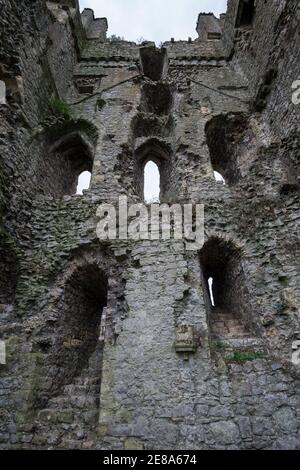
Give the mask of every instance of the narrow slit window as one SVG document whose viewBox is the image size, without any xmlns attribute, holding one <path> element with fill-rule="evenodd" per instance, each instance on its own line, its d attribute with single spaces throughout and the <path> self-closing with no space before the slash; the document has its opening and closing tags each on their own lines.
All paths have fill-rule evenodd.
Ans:
<svg viewBox="0 0 300 470">
<path fill-rule="evenodd" d="M 150 161 L 145 165 L 144 172 L 144 199 L 146 203 L 160 202 L 160 174 L 158 166 L 152 161 Z"/>
<path fill-rule="evenodd" d="M 216 181 L 222 183 L 224 185 L 226 184 L 225 179 L 223 177 L 219 172 L 215 171 L 214 172 L 214 177 Z"/>
<path fill-rule="evenodd" d="M 253 331 L 252 312 L 252 301 L 249 290 L 246 286 L 246 281 L 241 258 L 241 251 L 232 242 L 214 237 L 211 237 L 204 245 L 200 252 L 200 259 L 204 291 L 204 298 L 209 318 L 210 327 L 213 335 L 220 336 L 240 337 L 249 335 Z"/>
<path fill-rule="evenodd" d="M 78 178 L 78 183 L 76 193 L 78 195 L 83 195 L 83 191 L 89 189 L 91 180 L 91 174 L 89 171 L 85 171 L 81 173 Z"/>
<path fill-rule="evenodd" d="M 209 291 L 211 303 L 212 306 L 215 307 L 215 305 L 213 293 L 213 279 L 211 276 L 208 280 Z"/>
</svg>

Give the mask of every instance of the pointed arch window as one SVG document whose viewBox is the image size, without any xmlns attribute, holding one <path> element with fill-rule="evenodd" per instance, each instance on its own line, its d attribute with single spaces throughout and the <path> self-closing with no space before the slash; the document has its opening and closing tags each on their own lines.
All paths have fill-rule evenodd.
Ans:
<svg viewBox="0 0 300 470">
<path fill-rule="evenodd" d="M 135 183 L 136 193 L 146 202 L 161 202 L 164 197 L 169 193 L 173 185 L 171 187 L 172 177 L 172 155 L 171 150 L 166 143 L 155 138 L 151 138 L 138 147 L 135 152 L 134 185 Z"/>
<path fill-rule="evenodd" d="M 158 165 L 152 160 L 149 160 L 144 167 L 144 199 L 146 203 L 155 203 L 160 202 L 160 173 Z"/>
</svg>

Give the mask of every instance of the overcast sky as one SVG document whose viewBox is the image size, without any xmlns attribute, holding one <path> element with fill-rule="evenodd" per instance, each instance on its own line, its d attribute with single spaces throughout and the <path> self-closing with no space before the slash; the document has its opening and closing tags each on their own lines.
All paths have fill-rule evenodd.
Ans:
<svg viewBox="0 0 300 470">
<path fill-rule="evenodd" d="M 173 37 L 178 40 L 187 40 L 188 37 L 195 39 L 197 36 L 195 29 L 199 12 L 214 12 L 217 17 L 226 11 L 227 0 L 80 0 L 80 5 L 81 9 L 88 8 L 93 8 L 96 17 L 107 17 L 109 26 L 108 35 L 114 34 L 118 36 L 123 36 L 125 39 L 135 41 L 141 38 L 154 41 L 158 44 L 161 42 L 168 41 Z"/>
</svg>

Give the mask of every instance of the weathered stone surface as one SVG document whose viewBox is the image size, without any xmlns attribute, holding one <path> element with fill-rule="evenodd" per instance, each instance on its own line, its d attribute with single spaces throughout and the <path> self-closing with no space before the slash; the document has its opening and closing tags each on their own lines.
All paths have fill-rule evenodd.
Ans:
<svg viewBox="0 0 300 470">
<path fill-rule="evenodd" d="M 212 434 L 214 441 L 219 445 L 239 444 L 240 436 L 238 428 L 234 422 L 228 421 L 222 421 L 210 424 L 210 430 Z"/>
<path fill-rule="evenodd" d="M 218 20 L 211 15 L 200 15 L 198 40 L 166 42 L 160 51 L 151 43 L 140 45 L 131 42 L 106 39 L 107 20 L 95 19 L 91 9 L 80 15 L 76 1 L 62 2 L 0 0 L 0 79 L 5 85 L 5 105 L 0 101 L 0 339 L 6 343 L 6 365 L 0 365 L 0 448 L 10 449 L 299 449 L 299 369 L 290 360 L 299 356 L 299 275 L 297 255 L 299 215 L 299 107 L 292 102 L 292 83 L 300 77 L 299 2 L 256 2 L 256 15 L 243 12 L 240 1 L 229 0 L 227 13 Z M 205 203 L 205 244 L 200 252 L 187 251 L 185 241 L 133 240 L 99 241 L 96 233 L 98 204 L 105 202 L 116 204 L 120 195 L 126 194 L 130 202 L 142 202 L 144 164 L 150 157 L 160 165 L 161 200 L 169 203 Z M 176 331 L 190 325 L 193 336 L 186 358 L 175 349 Z M 82 196 L 74 194 L 80 171 L 92 171 L 91 187 Z M 211 303 L 208 282 L 211 276 L 216 306 Z M 213 171 L 221 172 L 227 184 L 215 180 Z"/>
</svg>

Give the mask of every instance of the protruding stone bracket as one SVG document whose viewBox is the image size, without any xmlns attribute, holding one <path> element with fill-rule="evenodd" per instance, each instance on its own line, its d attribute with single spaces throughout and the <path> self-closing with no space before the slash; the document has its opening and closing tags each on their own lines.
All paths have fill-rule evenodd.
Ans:
<svg viewBox="0 0 300 470">
<path fill-rule="evenodd" d="M 178 353 L 183 353 L 184 360 L 189 360 L 189 355 L 195 353 L 197 348 L 194 333 L 193 326 L 189 325 L 179 325 L 176 330 L 175 350 Z"/>
<path fill-rule="evenodd" d="M 92 94 L 96 91 L 94 90 L 99 88 L 101 82 L 101 78 L 95 77 L 84 76 L 80 77 L 77 77 L 75 83 L 79 94 Z"/>
</svg>

